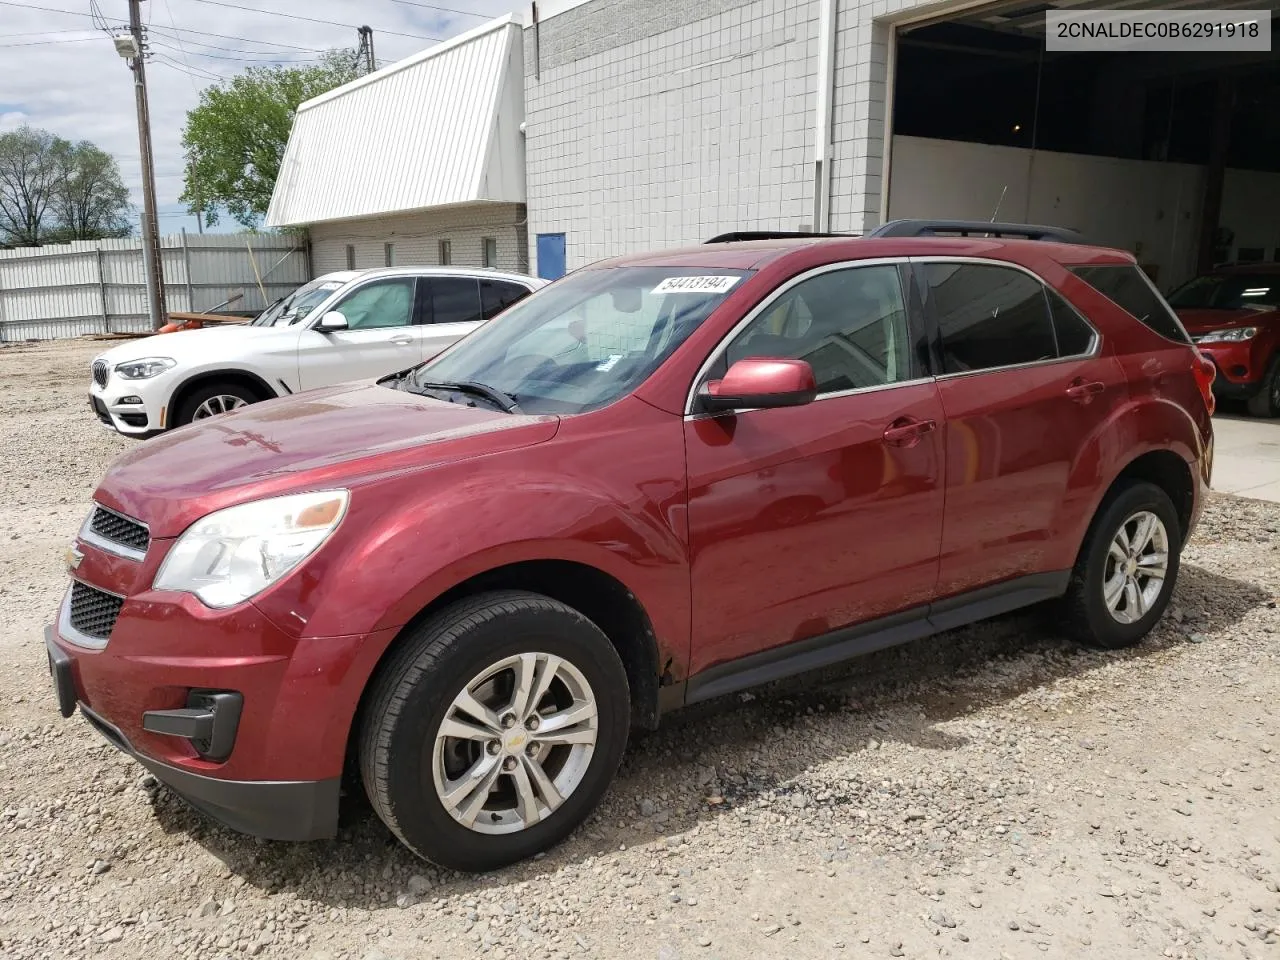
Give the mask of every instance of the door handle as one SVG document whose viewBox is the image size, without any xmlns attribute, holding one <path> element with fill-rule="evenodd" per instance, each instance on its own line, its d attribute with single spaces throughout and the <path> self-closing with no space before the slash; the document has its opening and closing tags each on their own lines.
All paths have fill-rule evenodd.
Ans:
<svg viewBox="0 0 1280 960">
<path fill-rule="evenodd" d="M 887 427 L 883 434 L 883 441 L 891 446 L 912 447 L 919 443 L 924 436 L 936 429 L 936 422 L 932 420 L 920 420 L 908 417 L 904 417 L 896 420 Z"/>
<path fill-rule="evenodd" d="M 390 339 L 391 343 L 401 346 L 411 345 L 414 341 L 413 338 L 406 336 L 395 336 Z"/>
<path fill-rule="evenodd" d="M 1068 387 L 1066 391 L 1068 397 L 1072 400 L 1083 405 L 1090 403 L 1095 396 L 1102 393 L 1105 389 L 1105 384 L 1098 381 L 1085 381 L 1081 378 L 1077 378 Z"/>
</svg>

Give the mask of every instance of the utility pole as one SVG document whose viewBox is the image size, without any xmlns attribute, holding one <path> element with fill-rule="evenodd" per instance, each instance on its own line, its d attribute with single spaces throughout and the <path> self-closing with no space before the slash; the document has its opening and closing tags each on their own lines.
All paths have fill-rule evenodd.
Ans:
<svg viewBox="0 0 1280 960">
<path fill-rule="evenodd" d="M 162 264 L 160 256 L 158 222 L 156 207 L 154 165 L 145 70 L 145 44 L 140 6 L 141 0 L 129 0 L 130 36 L 116 38 L 117 51 L 126 58 L 133 73 L 142 170 L 143 212 L 141 227 L 144 267 L 146 277 L 149 315 L 153 329 L 160 329 L 167 321 Z"/>
<path fill-rule="evenodd" d="M 376 71 L 377 63 L 374 51 L 373 30 L 368 26 L 362 26 L 358 28 L 359 39 L 359 45 L 356 58 L 364 57 L 366 75 Z"/>
</svg>

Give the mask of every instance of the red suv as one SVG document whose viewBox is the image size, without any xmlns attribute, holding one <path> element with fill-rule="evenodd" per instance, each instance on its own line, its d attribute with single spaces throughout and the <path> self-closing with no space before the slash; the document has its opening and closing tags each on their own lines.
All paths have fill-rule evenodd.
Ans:
<svg viewBox="0 0 1280 960">
<path fill-rule="evenodd" d="M 631 727 L 654 728 L 665 711 L 1044 601 L 1060 601 L 1063 625 L 1085 641 L 1111 649 L 1140 641 L 1164 611 L 1210 478 L 1212 370 L 1128 254 L 1059 240 L 1044 230 L 984 224 L 982 230 L 1044 238 L 930 236 L 940 225 L 895 222 L 864 238 L 794 236 L 629 256 L 582 269 L 534 294 L 423 365 L 373 384 L 343 385 L 256 405 L 149 440 L 112 465 L 69 557 L 72 581 L 47 645 L 58 698 L 196 807 L 234 828 L 276 840 L 334 836 L 342 788 L 364 789 L 384 823 L 417 854 L 451 868 L 488 870 L 555 844 L 591 813 L 614 775 Z"/>
<path fill-rule="evenodd" d="M 1218 373 L 1214 385 L 1214 391 L 1225 399 L 1245 400 L 1251 415 L 1262 417 L 1280 417 L 1280 263 L 1254 263 L 1224 266 L 1189 283 L 1170 295 L 1170 303 L 1202 352 L 1215 363 Z"/>
</svg>

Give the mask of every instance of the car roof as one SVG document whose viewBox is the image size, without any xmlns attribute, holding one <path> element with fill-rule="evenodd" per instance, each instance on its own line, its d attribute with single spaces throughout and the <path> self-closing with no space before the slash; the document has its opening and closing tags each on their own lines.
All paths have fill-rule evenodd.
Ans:
<svg viewBox="0 0 1280 960">
<path fill-rule="evenodd" d="M 971 237 L 798 237 L 705 244 L 622 256 L 592 264 L 592 269 L 628 266 L 682 267 L 722 269 L 755 270 L 796 252 L 828 247 L 831 261 L 846 259 L 897 258 L 915 256 L 965 256 L 994 257 L 1019 262 L 1046 256 L 1065 264 L 1098 263 L 1132 264 L 1136 261 L 1132 254 L 1111 248 L 1041 240 Z"/>
<path fill-rule="evenodd" d="M 347 283 L 357 279 L 364 279 L 376 277 L 421 276 L 462 277 L 470 278 L 507 280 L 531 286 L 545 285 L 548 281 L 524 274 L 502 271 L 491 268 L 477 268 L 421 265 L 401 267 L 389 267 L 339 271 L 326 274 L 316 278 L 316 280 Z"/>
</svg>

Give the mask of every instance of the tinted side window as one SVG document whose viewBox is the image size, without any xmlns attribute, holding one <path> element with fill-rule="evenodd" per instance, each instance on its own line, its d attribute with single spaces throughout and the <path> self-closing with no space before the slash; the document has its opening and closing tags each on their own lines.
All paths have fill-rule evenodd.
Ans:
<svg viewBox="0 0 1280 960">
<path fill-rule="evenodd" d="M 726 353 L 727 365 L 749 356 L 805 359 L 813 368 L 820 394 L 889 384 L 911 379 L 908 324 L 898 269 L 893 266 L 870 266 L 832 271 L 807 279 L 783 293 L 746 327 L 729 346 Z"/>
<path fill-rule="evenodd" d="M 941 334 L 944 373 L 966 372 L 1056 359 L 1058 354 L 1043 285 L 1021 271 L 999 266 L 947 263 L 929 263 L 923 267 Z"/>
<path fill-rule="evenodd" d="M 1083 265 L 1069 268 L 1072 272 L 1152 330 L 1169 339 L 1182 343 L 1190 342 L 1176 317 L 1151 287 L 1136 265 L 1113 265 L 1097 266 Z"/>
<path fill-rule="evenodd" d="M 480 293 L 484 319 L 489 319 L 509 306 L 529 295 L 530 291 L 522 285 L 503 281 L 480 280 Z"/>
<path fill-rule="evenodd" d="M 365 284 L 338 303 L 335 309 L 343 313 L 347 320 L 349 329 L 354 330 L 404 326 L 411 322 L 415 283 L 414 278 L 395 278 Z"/>
<path fill-rule="evenodd" d="M 1051 288 L 1045 288 L 1048 299 L 1058 344 L 1059 355 L 1063 357 L 1072 357 L 1088 353 L 1091 348 L 1096 334 L 1090 325 L 1063 297 Z"/>
<path fill-rule="evenodd" d="M 478 283 L 476 279 L 463 277 L 453 278 L 443 278 L 438 277 L 430 279 L 432 312 L 432 323 L 479 322 L 482 318 Z"/>
</svg>

